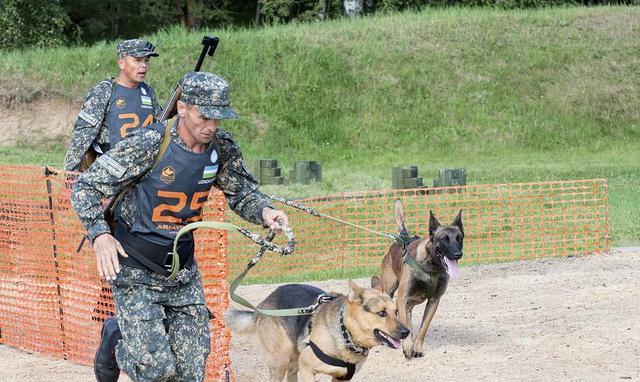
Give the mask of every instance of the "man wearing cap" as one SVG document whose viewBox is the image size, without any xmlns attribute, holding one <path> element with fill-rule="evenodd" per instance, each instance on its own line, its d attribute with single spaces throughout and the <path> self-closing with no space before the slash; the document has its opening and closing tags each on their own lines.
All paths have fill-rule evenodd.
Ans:
<svg viewBox="0 0 640 382">
<path fill-rule="evenodd" d="M 259 191 L 257 182 L 247 170 L 240 151 L 229 133 L 218 128 L 221 120 L 236 117 L 229 104 L 228 83 L 213 73 L 189 72 L 180 80 L 181 96 L 177 104 L 178 120 L 165 124 L 153 124 L 145 129 L 136 129 L 95 162 L 93 166 L 79 177 L 73 189 L 72 202 L 93 246 L 99 274 L 111 282 L 122 337 L 115 349 L 118 366 L 134 381 L 200 381 L 204 380 L 205 362 L 210 350 L 209 312 L 206 307 L 201 279 L 193 254 L 193 235 L 189 234 L 178 245 L 180 269 L 175 283 L 154 269 L 167 265 L 166 254 L 171 251 L 176 232 L 187 223 L 202 220 L 202 208 L 213 185 L 222 190 L 231 209 L 247 221 L 280 231 L 280 224 L 288 224 L 286 213 L 273 208 L 269 198 Z M 115 206 L 116 226 L 113 235 L 104 219 L 100 200 L 113 196 L 124 190 L 124 195 Z M 166 129 L 170 129 L 171 139 L 165 152 L 156 159 Z M 102 379 L 96 370 L 99 381 L 117 380 L 117 373 L 110 379 Z M 149 260 L 156 265 L 150 267 L 145 265 Z"/>
<path fill-rule="evenodd" d="M 116 50 L 120 72 L 117 78 L 107 78 L 94 87 L 84 99 L 83 104 L 73 129 L 69 147 L 64 162 L 64 169 L 68 171 L 83 171 L 90 165 L 94 158 L 104 153 L 135 128 L 149 125 L 161 114 L 161 108 L 157 101 L 155 93 L 151 87 L 143 82 L 149 69 L 149 58 L 158 56 L 153 45 L 147 41 L 135 39 L 123 41 L 117 45 Z"/>
</svg>

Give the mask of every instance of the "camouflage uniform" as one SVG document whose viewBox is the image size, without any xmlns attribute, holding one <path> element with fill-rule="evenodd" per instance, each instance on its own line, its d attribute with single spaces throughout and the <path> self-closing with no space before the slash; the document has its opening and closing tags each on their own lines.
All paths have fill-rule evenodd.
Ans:
<svg viewBox="0 0 640 382">
<path fill-rule="evenodd" d="M 78 171 L 82 160 L 87 152 L 91 150 L 92 144 L 96 143 L 101 146 L 106 146 L 110 143 L 109 130 L 106 119 L 111 97 L 117 84 L 115 78 L 110 77 L 97 84 L 86 96 L 73 128 L 69 147 L 64 160 L 64 169 L 68 171 Z M 126 56 L 141 57 L 158 56 L 153 45 L 147 41 L 134 39 L 136 40 L 126 40 L 117 45 L 116 52 L 119 59 Z M 151 86 L 145 84 L 150 91 L 149 97 L 151 98 L 156 120 L 160 115 L 162 108 L 158 103 L 155 92 Z"/>
<path fill-rule="evenodd" d="M 200 273 L 195 263 L 193 267 L 181 269 L 175 283 L 147 269 L 139 269 L 123 265 L 112 286 L 116 302 L 117 316 L 123 338 L 116 347 L 117 364 L 135 381 L 203 381 L 205 361 L 210 349 L 209 325 Z M 111 232 L 104 218 L 100 200 L 120 193 L 128 184 L 139 184 L 151 172 L 163 135 L 151 127 L 135 130 L 108 152 L 97 160 L 96 164 L 78 178 L 72 196 L 72 202 L 92 242 L 99 234 Z M 223 191 L 230 207 L 245 220 L 262 225 L 262 209 L 271 206 L 271 200 L 259 191 L 257 182 L 247 170 L 240 151 L 229 133 L 219 129 L 215 132 L 219 153 L 219 168 L 213 185 Z M 182 94 L 181 100 L 197 107 L 201 114 L 210 119 L 223 119 L 236 116 L 228 104 L 227 83 L 211 73 L 192 73 L 185 75 L 181 81 Z M 135 187 L 128 189 L 115 210 L 115 218 L 131 228 L 137 217 L 138 202 Z M 171 126 L 171 140 L 183 149 L 191 151 L 176 132 L 177 122 Z"/>
</svg>

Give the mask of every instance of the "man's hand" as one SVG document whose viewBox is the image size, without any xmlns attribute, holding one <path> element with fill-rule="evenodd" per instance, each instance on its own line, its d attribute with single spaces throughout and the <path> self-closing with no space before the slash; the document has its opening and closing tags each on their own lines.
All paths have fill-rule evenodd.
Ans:
<svg viewBox="0 0 640 382">
<path fill-rule="evenodd" d="M 96 258 L 96 264 L 100 277 L 103 277 L 107 280 L 116 280 L 116 274 L 120 272 L 120 267 L 118 257 L 118 253 L 124 257 L 128 257 L 128 256 L 119 242 L 109 233 L 104 233 L 95 238 L 93 244 L 94 251 Z"/>
<path fill-rule="evenodd" d="M 265 207 L 262 212 L 263 220 L 265 225 L 277 233 L 282 233 L 281 225 L 289 225 L 287 216 L 285 212 L 280 210 L 274 209 L 269 207 Z"/>
</svg>

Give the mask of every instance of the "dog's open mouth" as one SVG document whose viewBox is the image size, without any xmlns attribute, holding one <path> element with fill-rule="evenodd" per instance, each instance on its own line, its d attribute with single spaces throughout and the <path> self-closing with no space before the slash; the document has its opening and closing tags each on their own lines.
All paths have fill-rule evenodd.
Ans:
<svg viewBox="0 0 640 382">
<path fill-rule="evenodd" d="M 394 349 L 398 349 L 401 345 L 401 341 L 390 336 L 389 334 L 385 333 L 378 329 L 374 329 L 374 334 L 379 341 L 384 345 L 388 346 Z"/>
<path fill-rule="evenodd" d="M 455 278 L 459 276 L 460 274 L 460 270 L 458 266 L 458 262 L 459 261 L 450 259 L 444 255 L 443 260 L 444 258 L 444 264 L 446 272 L 448 273 L 450 277 Z"/>
</svg>

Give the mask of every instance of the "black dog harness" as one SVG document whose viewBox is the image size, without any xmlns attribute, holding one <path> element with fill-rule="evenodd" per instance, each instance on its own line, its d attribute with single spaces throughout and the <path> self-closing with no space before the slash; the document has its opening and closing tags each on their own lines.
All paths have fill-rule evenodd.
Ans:
<svg viewBox="0 0 640 382">
<path fill-rule="evenodd" d="M 309 345 L 318 359 L 329 365 L 339 367 L 345 367 L 347 371 L 346 375 L 335 379 L 339 380 L 350 381 L 356 371 L 356 364 L 344 361 L 330 356 L 325 353 L 314 343 L 310 340 Z M 352 340 L 344 323 L 344 305 L 341 306 L 340 313 L 340 327 L 346 347 L 351 351 L 366 357 L 368 355 L 369 349 L 363 347 L 355 344 Z M 309 325 L 309 333 L 311 330 L 311 319 Z"/>
<path fill-rule="evenodd" d="M 309 345 L 318 359 L 327 364 L 333 366 L 339 367 L 343 367 L 347 368 L 347 372 L 345 376 L 336 378 L 338 380 L 342 380 L 346 381 L 351 380 L 355 372 L 356 368 L 356 364 L 347 362 L 327 355 L 314 343 L 310 341 Z"/>
</svg>

